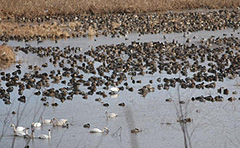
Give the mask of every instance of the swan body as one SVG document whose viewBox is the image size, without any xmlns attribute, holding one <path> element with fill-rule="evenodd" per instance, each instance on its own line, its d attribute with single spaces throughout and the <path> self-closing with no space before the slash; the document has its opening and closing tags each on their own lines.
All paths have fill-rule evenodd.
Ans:
<svg viewBox="0 0 240 148">
<path fill-rule="evenodd" d="M 34 130 L 32 130 L 32 134 L 30 134 L 32 135 L 28 134 L 28 129 L 30 128 L 26 128 L 25 131 L 25 133 L 24 138 L 29 139 L 33 138 L 34 137 L 33 134 Z"/>
<path fill-rule="evenodd" d="M 67 121 L 67 119 L 61 119 L 59 120 L 55 118 L 53 118 L 53 126 L 62 126 L 66 125 Z"/>
<path fill-rule="evenodd" d="M 67 123 L 68 121 L 68 119 L 60 119 L 59 122 L 62 122 Z"/>
<path fill-rule="evenodd" d="M 115 113 L 110 113 L 108 116 L 108 117 L 113 118 L 117 117 L 118 115 Z"/>
<path fill-rule="evenodd" d="M 43 125 L 39 122 L 34 122 L 36 123 L 32 123 L 31 126 L 37 128 L 41 127 Z"/>
<path fill-rule="evenodd" d="M 17 136 L 22 137 L 26 135 L 27 134 L 23 131 L 19 131 L 21 132 L 15 132 L 15 136 Z"/>
<path fill-rule="evenodd" d="M 114 118 L 118 116 L 116 113 L 108 113 L 106 110 L 106 116 L 109 118 Z"/>
<path fill-rule="evenodd" d="M 50 139 L 51 137 L 51 130 L 49 129 L 48 131 L 48 135 L 44 134 L 39 135 L 39 139 Z"/>
<path fill-rule="evenodd" d="M 116 93 L 119 92 L 119 88 L 117 87 L 114 87 L 110 88 L 110 90 L 112 93 Z"/>
<path fill-rule="evenodd" d="M 107 134 L 109 131 L 107 127 L 104 127 L 102 130 L 98 128 L 94 128 L 90 130 L 90 133 L 104 133 L 106 130 Z"/>
<path fill-rule="evenodd" d="M 21 126 L 15 127 L 15 125 L 13 124 L 11 124 L 11 127 L 13 127 L 14 133 L 18 132 L 22 132 L 26 129 L 25 128 Z"/>
<path fill-rule="evenodd" d="M 52 123 L 52 120 L 50 119 L 43 119 L 43 117 L 41 117 L 41 123 L 44 124 L 48 124 Z"/>
<path fill-rule="evenodd" d="M 119 94 L 115 94 L 117 93 L 110 95 L 111 98 L 118 98 L 119 96 Z"/>
</svg>

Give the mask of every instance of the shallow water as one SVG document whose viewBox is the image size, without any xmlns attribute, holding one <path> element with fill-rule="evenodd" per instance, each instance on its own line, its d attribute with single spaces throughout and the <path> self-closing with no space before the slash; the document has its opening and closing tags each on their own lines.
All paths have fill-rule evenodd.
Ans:
<svg viewBox="0 0 240 148">
<path fill-rule="evenodd" d="M 36 90 L 31 89 L 23 92 L 28 99 L 25 104 L 17 101 L 18 96 L 16 88 L 11 95 L 12 105 L 5 105 L 3 101 L 0 101 L 0 129 L 7 129 L 0 143 L 0 147 L 23 147 L 28 144 L 31 148 L 50 147 L 76 147 L 80 148 L 87 147 L 118 148 L 122 147 L 129 148 L 142 148 L 149 147 L 153 148 L 162 147 L 184 147 L 183 133 L 177 118 L 177 113 L 179 109 L 178 97 L 187 103 L 181 105 L 186 116 L 191 118 L 193 121 L 186 124 L 191 140 L 192 147 L 196 148 L 209 147 L 238 147 L 240 140 L 239 136 L 240 132 L 239 125 L 240 127 L 240 101 L 238 100 L 231 102 L 227 101 L 228 97 L 233 96 L 239 99 L 239 77 L 232 79 L 225 78 L 223 82 L 217 82 L 216 89 L 184 89 L 172 88 L 168 90 L 160 90 L 156 89 L 157 84 L 156 80 L 159 76 L 160 78 L 177 76 L 164 73 L 151 75 L 139 76 L 134 77 L 135 80 L 142 80 L 142 84 L 132 84 L 130 75 L 128 78 L 129 85 L 135 89 L 131 92 L 126 90 L 118 92 L 119 96 L 116 98 L 109 96 L 101 101 L 109 103 L 110 107 L 105 107 L 99 102 L 94 100 L 100 97 L 95 94 L 91 96 L 86 100 L 80 96 L 74 96 L 73 100 L 67 100 L 63 103 L 56 99 L 48 98 L 50 102 L 54 101 L 60 104 L 56 107 L 45 107 L 40 100 L 41 97 L 33 95 Z M 84 50 L 81 53 L 99 45 L 106 45 L 124 43 L 129 44 L 133 41 L 146 42 L 151 41 L 170 42 L 174 39 L 181 43 L 186 43 L 186 38 L 183 37 L 183 33 L 175 33 L 171 34 L 165 34 L 147 35 L 130 34 L 125 37 L 118 38 L 104 37 L 100 37 L 92 39 L 86 38 L 80 38 L 60 40 L 56 43 L 49 40 L 39 44 L 36 41 L 27 43 L 34 47 L 41 46 L 59 46 L 62 50 L 65 46 L 80 47 Z M 52 132 L 52 138 L 48 140 L 35 139 L 29 141 L 19 137 L 14 138 L 10 123 L 17 123 L 18 116 L 21 117 L 19 125 L 29 127 L 32 122 L 39 121 L 41 114 L 45 118 L 68 118 L 70 126 L 68 129 L 60 127 L 53 127 L 50 125 L 45 125 L 41 128 L 35 131 L 36 136 L 43 133 L 47 134 L 49 128 Z M 231 28 L 226 30 L 209 32 L 204 31 L 187 34 L 187 37 L 191 38 L 191 43 L 196 43 L 202 38 L 208 38 L 212 36 L 221 37 L 225 34 L 228 36 L 240 37 L 238 33 L 240 30 L 233 32 Z M 237 91 L 237 94 L 223 95 L 225 101 L 221 102 L 205 102 L 191 101 L 191 97 L 202 95 L 210 95 L 214 96 L 218 95 L 217 88 L 221 87 L 228 88 L 230 92 Z M 42 66 L 41 65 L 49 61 L 49 57 L 40 58 L 33 54 L 25 54 L 22 52 L 17 52 L 17 60 L 23 61 L 22 66 L 22 71 L 28 71 L 27 67 L 29 64 Z M 151 92 L 145 97 L 140 96 L 137 90 L 143 86 L 149 84 L 149 80 L 154 80 L 153 85 L 155 88 L 155 92 Z M 94 127 L 102 128 L 109 127 L 109 134 L 89 134 L 90 129 Z M 117 118 L 111 119 L 107 119 L 105 115 L 105 111 L 119 113 Z M 25 43 L 12 41 L 6 44 L 13 46 L 25 46 Z M 136 127 L 143 131 L 136 134 L 131 133 L 130 130 Z M 41 70 L 48 72 L 58 67 L 50 66 Z M 2 71 L 9 72 L 16 70 L 15 65 Z M 89 129 L 83 128 L 84 123 L 91 123 L 91 128 Z M 52 84 L 51 87 L 60 88 L 62 84 Z M 117 105 L 122 102 L 126 103 L 125 108 Z M 174 102 L 166 102 L 166 98 L 172 98 Z M 6 116 L 13 111 L 20 114 Z M 192 38 L 196 35 L 196 39 Z M 4 86 L 4 82 L 0 82 Z M 4 119 L 6 124 L 4 127 Z M 166 39 L 162 38 L 165 35 Z M 100 87 L 99 90 L 104 90 Z"/>
</svg>

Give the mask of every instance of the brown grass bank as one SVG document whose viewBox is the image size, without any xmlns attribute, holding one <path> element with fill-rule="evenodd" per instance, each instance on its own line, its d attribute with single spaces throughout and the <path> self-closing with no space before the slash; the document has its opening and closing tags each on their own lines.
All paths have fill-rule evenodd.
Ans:
<svg viewBox="0 0 240 148">
<path fill-rule="evenodd" d="M 16 59 L 15 60 L 15 55 L 12 48 L 3 44 L 4 45 L 0 45 L 0 69 L 9 67 L 12 63 L 14 63 Z"/>
<path fill-rule="evenodd" d="M 37 16 L 48 15 L 65 14 L 88 13 L 96 13 L 100 14 L 109 13 L 123 13 L 130 12 L 128 13 L 146 12 L 164 11 L 173 10 L 181 10 L 188 9 L 207 8 L 215 9 L 226 8 L 234 8 L 240 6 L 240 0 L 120 0 L 122 1 L 116 0 L 10 0 L 12 1 L 4 0 L 0 0 L 1 5 L 0 6 L 0 16 L 4 17 L 5 16 Z"/>
</svg>

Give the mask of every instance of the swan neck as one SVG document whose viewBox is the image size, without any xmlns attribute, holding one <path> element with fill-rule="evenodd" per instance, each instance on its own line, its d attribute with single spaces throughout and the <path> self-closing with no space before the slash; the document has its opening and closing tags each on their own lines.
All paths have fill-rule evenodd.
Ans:
<svg viewBox="0 0 240 148">
<path fill-rule="evenodd" d="M 32 129 L 31 137 L 34 138 L 35 136 L 34 135 L 34 131 Z"/>
<path fill-rule="evenodd" d="M 15 125 L 12 125 L 13 127 L 14 132 L 17 132 Z"/>
</svg>

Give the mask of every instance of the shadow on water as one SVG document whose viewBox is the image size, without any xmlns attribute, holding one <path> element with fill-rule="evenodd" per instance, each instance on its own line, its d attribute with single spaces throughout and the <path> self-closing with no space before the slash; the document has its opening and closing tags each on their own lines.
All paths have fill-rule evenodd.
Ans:
<svg viewBox="0 0 240 148">
<path fill-rule="evenodd" d="M 170 94 L 170 91 L 169 94 L 174 100 L 177 100 L 177 102 L 173 102 L 174 108 L 176 112 L 177 120 L 177 121 L 179 124 L 183 135 L 184 147 L 187 148 L 192 148 L 191 137 L 188 130 L 188 122 L 190 122 L 193 120 L 190 118 L 188 118 L 188 111 L 189 113 L 188 107 L 190 100 L 186 100 L 188 101 L 186 103 L 184 99 L 182 99 L 182 96 L 185 94 L 181 92 L 180 88 L 180 84 L 178 84 L 176 90 L 177 88 L 176 93 L 177 91 L 176 97 L 172 97 L 174 96 Z M 191 94 L 187 96 L 187 98 L 191 98 L 192 94 Z M 194 91 L 190 92 L 193 93 L 194 93 Z M 179 78 L 181 77 L 180 75 Z"/>
<path fill-rule="evenodd" d="M 138 140 L 136 134 L 131 134 L 130 130 L 136 127 L 135 126 L 133 115 L 131 108 L 127 107 L 126 108 L 126 109 L 124 113 L 125 115 L 125 119 L 127 123 L 128 128 L 129 130 L 128 129 L 130 136 L 130 143 L 132 148 L 137 148 L 139 147 L 138 142 Z"/>
</svg>

